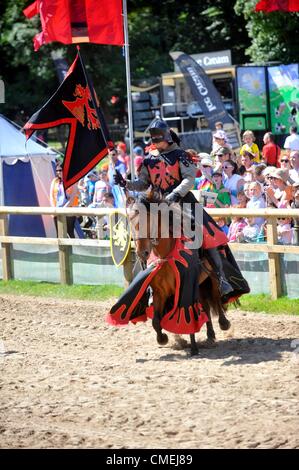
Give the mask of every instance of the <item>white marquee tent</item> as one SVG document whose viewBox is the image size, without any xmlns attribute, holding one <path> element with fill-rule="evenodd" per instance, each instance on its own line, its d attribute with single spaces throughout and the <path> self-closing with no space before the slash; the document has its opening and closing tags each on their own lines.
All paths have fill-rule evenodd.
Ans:
<svg viewBox="0 0 299 470">
<path fill-rule="evenodd" d="M 31 138 L 26 142 L 25 136 L 15 124 L 10 122 L 2 115 L 0 115 L 0 205 L 9 206 L 50 206 L 49 197 L 50 184 L 54 177 L 55 159 L 59 155 L 51 149 L 36 142 Z M 9 234 L 23 236 L 44 236 L 51 237 L 56 235 L 53 219 L 49 216 L 19 216 L 10 216 L 9 223 Z"/>
</svg>

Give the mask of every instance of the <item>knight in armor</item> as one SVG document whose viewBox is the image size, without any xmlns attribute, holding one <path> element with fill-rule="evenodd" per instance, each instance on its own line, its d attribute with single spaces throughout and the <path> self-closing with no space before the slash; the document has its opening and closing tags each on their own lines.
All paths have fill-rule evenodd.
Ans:
<svg viewBox="0 0 299 470">
<path fill-rule="evenodd" d="M 189 154 L 179 147 L 180 140 L 174 131 L 173 132 L 163 120 L 155 120 L 149 129 L 152 142 L 158 151 L 156 156 L 151 154 L 144 159 L 142 166 L 137 179 L 131 182 L 124 179 L 118 171 L 114 176 L 115 183 L 132 191 L 145 191 L 151 185 L 162 193 L 165 199 L 169 204 L 174 203 L 189 203 L 191 206 L 191 211 L 195 216 L 195 204 L 199 204 L 191 190 L 194 184 L 196 169 Z M 227 298 L 235 291 L 227 279 L 223 267 L 222 258 L 218 249 L 228 244 L 226 236 L 207 212 L 203 208 L 203 241 L 201 250 L 203 250 L 218 278 L 220 293 L 223 298 Z"/>
</svg>

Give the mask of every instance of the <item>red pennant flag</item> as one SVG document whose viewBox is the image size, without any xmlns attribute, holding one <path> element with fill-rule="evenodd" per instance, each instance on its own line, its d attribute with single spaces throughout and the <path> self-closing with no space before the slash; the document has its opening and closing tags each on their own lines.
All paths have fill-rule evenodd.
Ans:
<svg viewBox="0 0 299 470">
<path fill-rule="evenodd" d="M 34 49 L 38 50 L 41 45 L 56 41 L 66 44 L 82 42 L 89 42 L 101 44 L 118 45 L 124 45 L 123 19 L 122 10 L 122 0 L 37 0 L 22 12 L 29 18 L 39 13 L 43 30 L 34 37 Z"/>
<path fill-rule="evenodd" d="M 108 151 L 109 139 L 108 130 L 103 115 L 99 106 L 95 109 L 92 103 L 90 89 L 84 73 L 83 66 L 78 55 L 71 66 L 66 77 L 54 94 L 40 110 L 35 113 L 25 125 L 24 128 L 27 138 L 31 136 L 35 130 L 50 128 L 65 124 L 69 125 L 70 131 L 63 166 L 63 182 L 66 189 L 83 177 L 100 161 L 107 155 Z"/>
<path fill-rule="evenodd" d="M 261 0 L 256 4 L 255 11 L 271 12 L 276 11 L 295 12 L 299 11 L 299 0 Z"/>
<path fill-rule="evenodd" d="M 23 11 L 24 15 L 29 19 L 38 14 L 38 2 L 36 1 L 31 4 L 25 9 Z"/>
</svg>

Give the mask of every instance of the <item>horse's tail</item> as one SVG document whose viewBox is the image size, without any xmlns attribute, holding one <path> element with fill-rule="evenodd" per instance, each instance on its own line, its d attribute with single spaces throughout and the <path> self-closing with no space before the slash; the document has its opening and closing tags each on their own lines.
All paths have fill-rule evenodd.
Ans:
<svg viewBox="0 0 299 470">
<path fill-rule="evenodd" d="M 201 303 L 206 304 L 210 311 L 214 316 L 221 317 L 227 310 L 227 305 L 224 305 L 222 302 L 217 279 L 211 276 L 206 279 L 200 286 L 201 299 Z"/>
</svg>

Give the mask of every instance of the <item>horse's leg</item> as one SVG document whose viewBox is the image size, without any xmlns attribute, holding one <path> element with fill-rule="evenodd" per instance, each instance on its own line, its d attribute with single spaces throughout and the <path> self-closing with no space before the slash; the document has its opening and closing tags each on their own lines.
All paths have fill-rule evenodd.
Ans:
<svg viewBox="0 0 299 470">
<path fill-rule="evenodd" d="M 207 331 L 207 337 L 208 341 L 212 343 L 216 341 L 216 337 L 212 322 L 211 316 L 211 312 L 210 307 L 206 301 L 204 308 L 208 317 L 208 322 L 206 323 Z"/>
<path fill-rule="evenodd" d="M 216 310 L 218 313 L 218 320 L 219 326 L 221 330 L 227 330 L 231 327 L 231 323 L 230 322 L 226 317 L 225 312 L 225 308 L 222 303 L 219 291 L 218 284 L 213 278 L 212 281 L 212 295 L 215 300 Z"/>
<path fill-rule="evenodd" d="M 218 321 L 220 328 L 220 329 L 225 331 L 229 329 L 230 329 L 231 325 L 230 321 L 229 321 L 225 315 L 225 310 L 224 312 L 223 308 L 221 312 L 219 312 L 219 317 Z"/>
<path fill-rule="evenodd" d="M 162 333 L 160 322 L 161 315 L 163 311 L 165 304 L 165 302 L 159 291 L 159 290 L 154 289 L 153 294 L 153 298 L 154 316 L 152 321 L 152 325 L 157 335 L 157 340 L 158 344 L 162 345 L 166 345 L 168 342 L 168 336 L 164 333 Z"/>
<path fill-rule="evenodd" d="M 195 338 L 195 334 L 190 334 L 191 351 L 191 356 L 197 355 L 198 353 L 198 348 Z"/>
<path fill-rule="evenodd" d="M 207 300 L 201 299 L 200 300 L 202 305 L 205 312 L 206 313 L 208 318 L 208 322 L 206 322 L 207 334 L 207 338 L 203 343 L 202 341 L 199 345 L 200 348 L 210 348 L 215 346 L 216 344 L 216 337 L 215 332 L 213 326 L 211 315 L 211 311 L 210 306 Z"/>
</svg>

